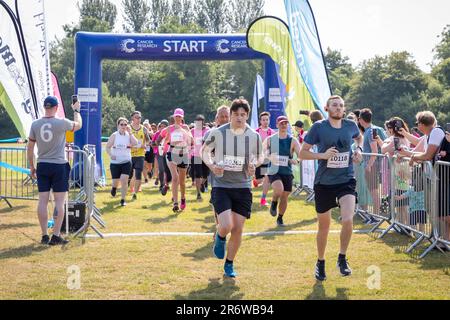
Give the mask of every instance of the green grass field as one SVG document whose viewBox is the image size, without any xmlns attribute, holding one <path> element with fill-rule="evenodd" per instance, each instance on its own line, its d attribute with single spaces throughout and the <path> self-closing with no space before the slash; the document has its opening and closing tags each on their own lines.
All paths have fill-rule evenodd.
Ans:
<svg viewBox="0 0 450 320">
<path fill-rule="evenodd" d="M 315 234 L 245 236 L 235 264 L 239 275 L 236 280 L 224 279 L 222 275 L 223 263 L 212 256 L 212 236 L 164 236 L 111 238 L 101 239 L 89 238 L 83 246 L 78 238 L 64 248 L 39 245 L 40 234 L 36 213 L 36 202 L 12 200 L 13 209 L 9 209 L 4 202 L 0 202 L 0 299 L 450 299 L 449 257 L 433 251 L 424 260 L 417 259 L 417 252 L 409 256 L 403 252 L 413 240 L 396 234 L 390 234 L 380 241 L 373 235 L 355 233 L 348 256 L 355 274 L 347 278 L 340 277 L 335 267 L 339 237 L 337 233 L 330 234 L 327 255 L 328 280 L 321 284 L 315 282 L 313 271 L 316 255 Z M 163 231 L 196 232 L 208 233 L 213 231 L 215 227 L 207 195 L 202 202 L 196 202 L 194 189 L 189 189 L 187 210 L 175 215 L 170 208 L 170 192 L 163 198 L 154 186 L 146 184 L 137 199 L 124 208 L 119 207 L 119 200 L 110 198 L 108 187 L 98 191 L 96 202 L 107 224 L 106 233 L 156 232 Z M 300 198 L 291 198 L 285 220 L 287 230 L 316 230 L 314 207 Z M 267 211 L 255 203 L 253 217 L 246 223 L 245 232 L 280 231 Z M 71 274 L 67 272 L 72 265 L 80 269 L 80 289 L 69 289 Z M 381 271 L 379 289 L 369 289 L 373 276 L 370 271 L 373 266 Z M 355 218 L 355 229 L 367 231 L 367 227 Z M 338 216 L 334 214 L 331 229 L 339 230 Z M 260 189 L 255 189 L 255 202 L 260 194 Z"/>
<path fill-rule="evenodd" d="M 327 252 L 327 280 L 322 284 L 316 282 L 313 275 L 316 258 L 315 236 L 316 218 L 313 204 L 304 202 L 304 197 L 290 198 L 288 210 L 285 216 L 286 228 L 280 229 L 266 209 L 259 206 L 260 188 L 254 190 L 254 201 L 252 218 L 246 222 L 245 232 L 290 231 L 303 231 L 299 234 L 269 234 L 245 237 L 235 262 L 238 277 L 234 280 L 223 278 L 223 263 L 212 256 L 212 233 L 216 227 L 206 193 L 202 202 L 196 202 L 194 189 L 189 187 L 187 196 L 188 206 L 184 212 L 175 215 L 171 209 L 170 192 L 163 198 L 156 187 L 149 183 L 145 185 L 137 200 L 128 202 L 128 207 L 119 207 L 119 198 L 111 198 L 108 187 L 99 190 L 96 196 L 96 206 L 101 209 L 107 228 L 101 231 L 105 233 L 187 232 L 202 233 L 196 236 L 169 236 L 89 238 L 83 246 L 80 239 L 74 239 L 65 247 L 50 247 L 39 245 L 40 231 L 36 215 L 37 201 L 10 200 L 14 207 L 10 210 L 4 201 L 0 201 L 0 299 L 253 299 L 450 299 L 450 256 L 433 251 L 423 259 L 416 258 L 426 247 L 422 245 L 410 255 L 403 253 L 414 239 L 391 233 L 379 241 L 376 234 L 354 233 L 348 255 L 353 271 L 352 277 L 344 278 L 339 276 L 335 266 L 339 245 L 339 233 L 330 233 Z M 70 273 L 74 267 L 79 271 L 80 289 L 73 289 L 74 274 Z M 355 230 L 369 230 L 368 226 L 355 217 Z M 331 230 L 340 230 L 337 211 L 333 215 Z M 373 275 L 373 269 L 380 272 Z"/>
</svg>

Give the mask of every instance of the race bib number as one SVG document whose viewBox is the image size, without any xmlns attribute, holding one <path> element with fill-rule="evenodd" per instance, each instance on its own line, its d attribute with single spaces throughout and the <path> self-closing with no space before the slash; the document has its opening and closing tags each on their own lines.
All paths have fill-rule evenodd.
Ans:
<svg viewBox="0 0 450 320">
<path fill-rule="evenodd" d="M 201 137 L 197 137 L 196 139 L 195 137 L 195 145 L 200 146 L 203 144 L 203 139 Z"/>
<path fill-rule="evenodd" d="M 350 154 L 349 152 L 345 152 L 343 153 L 339 153 L 329 159 L 328 160 L 327 164 L 327 168 L 347 168 L 349 165 L 349 160 Z"/>
<path fill-rule="evenodd" d="M 273 165 L 277 166 L 286 167 L 288 166 L 289 162 L 289 158 L 288 156 L 272 155 L 271 161 Z"/>
<path fill-rule="evenodd" d="M 245 161 L 245 157 L 241 157 L 229 156 L 225 155 L 224 160 L 224 169 L 225 171 L 242 172 L 243 170 L 244 165 Z"/>
<path fill-rule="evenodd" d="M 141 148 L 142 144 L 142 140 L 137 139 L 139 140 L 138 141 L 136 145 L 136 148 Z"/>
<path fill-rule="evenodd" d="M 173 132 L 171 136 L 171 141 L 174 142 L 182 142 L 183 140 L 183 133 L 181 132 Z"/>
</svg>

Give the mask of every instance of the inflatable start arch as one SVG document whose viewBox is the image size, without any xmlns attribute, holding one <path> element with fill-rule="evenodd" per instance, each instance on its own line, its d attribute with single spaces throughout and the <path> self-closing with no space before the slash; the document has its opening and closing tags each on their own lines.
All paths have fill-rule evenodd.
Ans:
<svg viewBox="0 0 450 320">
<path fill-rule="evenodd" d="M 279 82 L 275 69 L 275 64 L 269 56 L 248 48 L 245 34 L 229 34 L 225 35 L 215 34 L 118 34 L 78 32 L 75 38 L 75 91 L 81 103 L 81 115 L 83 119 L 83 128 L 75 133 L 75 144 L 81 148 L 86 144 L 96 145 L 97 176 L 102 176 L 102 160 L 101 143 L 102 121 L 102 74 L 101 63 L 103 59 L 124 60 L 148 60 L 152 61 L 239 60 L 259 59 L 264 60 L 265 100 L 266 110 L 272 113 L 271 126 L 275 127 L 275 118 L 284 112 L 280 92 Z"/>
</svg>

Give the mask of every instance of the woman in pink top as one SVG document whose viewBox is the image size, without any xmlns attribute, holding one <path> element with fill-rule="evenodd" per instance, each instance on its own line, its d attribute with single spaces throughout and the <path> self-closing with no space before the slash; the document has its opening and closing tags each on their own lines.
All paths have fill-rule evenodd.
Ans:
<svg viewBox="0 0 450 320">
<path fill-rule="evenodd" d="M 162 131 L 160 135 L 164 138 L 164 142 L 170 145 L 169 149 L 166 155 L 167 162 L 169 167 L 172 178 L 173 211 L 177 212 L 185 209 L 186 205 L 185 191 L 186 187 L 185 183 L 187 167 L 189 163 L 189 154 L 193 139 L 188 126 L 183 123 L 184 115 L 183 109 L 177 108 L 174 113 L 173 116 L 175 123 Z M 181 203 L 179 207 L 178 203 L 178 187 L 180 188 L 181 194 Z"/>
<path fill-rule="evenodd" d="M 202 200 L 201 193 L 205 191 L 205 185 L 209 173 L 209 169 L 203 162 L 200 155 L 200 151 L 203 144 L 203 140 L 206 134 L 210 130 L 204 125 L 205 119 L 203 115 L 197 115 L 195 120 L 195 124 L 193 129 L 191 129 L 191 134 L 194 140 L 194 147 L 192 148 L 191 157 L 192 177 L 195 178 L 195 182 L 197 191 L 197 200 Z"/>
<path fill-rule="evenodd" d="M 270 183 L 267 175 L 266 174 L 268 166 L 268 162 L 264 162 L 261 166 L 257 168 L 255 174 L 255 178 L 253 182 L 254 187 L 258 187 L 262 180 L 263 184 L 262 196 L 259 204 L 262 206 L 267 206 L 266 197 L 270 187 Z M 270 119 L 270 112 L 262 112 L 259 116 L 260 127 L 255 130 L 261 137 L 263 143 L 267 138 L 276 133 L 277 132 L 269 127 Z"/>
</svg>

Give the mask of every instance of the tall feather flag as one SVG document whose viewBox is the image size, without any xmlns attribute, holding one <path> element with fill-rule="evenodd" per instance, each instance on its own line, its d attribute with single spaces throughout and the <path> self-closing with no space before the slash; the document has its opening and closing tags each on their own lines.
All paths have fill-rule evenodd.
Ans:
<svg viewBox="0 0 450 320">
<path fill-rule="evenodd" d="M 46 96 L 53 94 L 53 89 L 50 69 L 49 54 L 45 20 L 44 0 L 0 0 L 0 84 L 4 91 L 0 98 L 2 103 L 22 138 L 28 135 L 32 121 L 43 115 L 43 102 Z"/>
<path fill-rule="evenodd" d="M 293 49 L 298 68 L 301 74 L 303 80 L 317 108 L 325 115 L 324 107 L 328 98 L 332 95 L 332 92 L 327 72 L 325 67 L 325 63 L 320 40 L 313 12 L 308 0 L 284 0 Z"/>
<path fill-rule="evenodd" d="M 259 125 L 258 119 L 260 99 L 264 98 L 265 94 L 264 80 L 263 79 L 258 73 L 257 75 L 254 90 L 252 105 L 251 118 L 251 125 L 250 125 L 253 129 L 257 129 Z"/>
<path fill-rule="evenodd" d="M 276 68 L 281 84 L 281 94 L 285 107 L 285 113 L 291 123 L 293 123 L 299 118 L 299 110 L 303 109 L 308 110 L 314 110 L 315 108 L 312 98 L 300 75 L 295 58 L 287 25 L 277 17 L 266 16 L 253 21 L 247 31 L 247 44 L 252 49 L 269 55 L 275 63 Z"/>
</svg>

